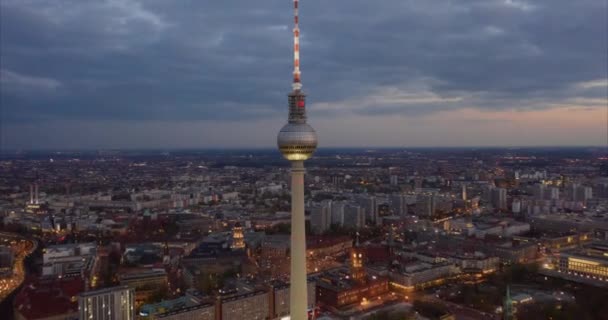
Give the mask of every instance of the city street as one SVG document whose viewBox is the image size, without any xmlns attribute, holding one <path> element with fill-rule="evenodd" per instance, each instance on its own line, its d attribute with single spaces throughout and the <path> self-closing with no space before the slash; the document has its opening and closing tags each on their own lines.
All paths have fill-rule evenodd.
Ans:
<svg viewBox="0 0 608 320">
<path fill-rule="evenodd" d="M 14 261 L 13 272 L 11 276 L 0 279 L 0 303 L 17 288 L 21 285 L 25 278 L 25 274 L 24 259 L 37 248 L 37 243 L 34 241 L 21 238 L 19 236 L 7 233 L 0 233 L 0 243 L 11 247 L 15 252 L 15 257 Z"/>
</svg>

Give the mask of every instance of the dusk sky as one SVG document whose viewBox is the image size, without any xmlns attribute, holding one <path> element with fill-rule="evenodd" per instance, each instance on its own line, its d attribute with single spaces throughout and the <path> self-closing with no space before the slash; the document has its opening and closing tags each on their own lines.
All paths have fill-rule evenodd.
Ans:
<svg viewBox="0 0 608 320">
<path fill-rule="evenodd" d="M 607 1 L 598 0 L 300 0 L 302 82 L 308 97 L 308 122 L 318 131 L 320 147 L 345 146 L 495 146 L 606 145 L 608 137 Z M 287 120 L 287 95 L 291 89 L 292 55 L 292 0 L 174 0 L 0 0 L 0 80 L 2 148 L 142 148 L 275 147 L 276 133 Z"/>
</svg>

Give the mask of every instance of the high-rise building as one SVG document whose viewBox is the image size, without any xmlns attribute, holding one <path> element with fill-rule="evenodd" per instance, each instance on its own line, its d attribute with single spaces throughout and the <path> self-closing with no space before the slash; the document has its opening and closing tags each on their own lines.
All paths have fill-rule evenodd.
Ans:
<svg viewBox="0 0 608 320">
<path fill-rule="evenodd" d="M 390 175 L 390 184 L 395 186 L 398 185 L 399 180 L 397 175 Z"/>
<path fill-rule="evenodd" d="M 552 187 L 548 189 L 547 188 L 547 192 L 546 196 L 548 200 L 559 200 L 559 188 L 556 187 Z"/>
<path fill-rule="evenodd" d="M 436 196 L 433 194 L 421 194 L 417 196 L 416 205 L 416 214 L 420 217 L 431 217 L 435 214 L 437 203 Z"/>
<path fill-rule="evenodd" d="M 377 225 L 381 222 L 378 216 L 378 210 L 377 197 L 370 195 L 363 195 L 357 198 L 358 204 L 364 209 L 366 217 L 364 218 L 372 224 Z"/>
<path fill-rule="evenodd" d="M 492 205 L 495 209 L 500 210 L 506 210 L 507 208 L 507 190 L 504 188 L 496 188 L 492 189 L 491 194 Z"/>
<path fill-rule="evenodd" d="M 593 193 L 594 197 L 599 198 L 608 198 L 608 171 L 605 176 L 602 178 L 597 178 L 593 186 Z M 608 170 L 608 165 L 606 165 L 606 169 Z"/>
<path fill-rule="evenodd" d="M 586 204 L 588 200 L 592 198 L 592 188 L 587 186 L 575 185 L 573 187 L 573 198 L 572 200 L 576 202 L 581 202 L 584 204 Z"/>
<path fill-rule="evenodd" d="M 307 320 L 307 314 L 306 248 L 305 231 L 304 200 L 304 161 L 310 158 L 316 149 L 317 145 L 317 136 L 315 131 L 306 121 L 305 95 L 302 90 L 299 49 L 299 33 L 298 0 L 294 0 L 294 26 L 293 30 L 294 42 L 294 65 L 292 91 L 288 96 L 289 106 L 289 112 L 288 123 L 280 130 L 277 140 L 278 147 L 283 156 L 292 163 L 291 178 L 291 206 L 292 211 L 291 226 L 290 297 L 290 320 Z"/>
<path fill-rule="evenodd" d="M 344 225 L 345 213 L 344 208 L 345 210 L 345 202 L 343 201 L 336 201 L 331 203 L 331 225 L 343 226 Z"/>
<path fill-rule="evenodd" d="M 135 319 L 134 311 L 134 290 L 126 286 L 115 287 L 92 291 L 85 292 L 79 295 L 78 301 L 79 303 L 79 319 L 86 320 L 128 320 Z"/>
<path fill-rule="evenodd" d="M 332 184 L 335 188 L 337 188 L 341 185 L 343 178 L 341 176 L 335 175 L 333 176 L 331 176 L 331 180 Z"/>
<path fill-rule="evenodd" d="M 347 227 L 353 228 L 357 230 L 361 229 L 365 224 L 365 212 L 360 206 L 351 204 L 347 204 L 344 208 L 344 226 Z"/>
<path fill-rule="evenodd" d="M 390 196 L 390 205 L 394 215 L 403 216 L 407 214 L 407 203 L 405 198 L 404 195 L 400 194 L 395 194 Z"/>
<path fill-rule="evenodd" d="M 533 195 L 535 199 L 541 200 L 545 199 L 546 188 L 544 184 L 540 183 L 533 186 Z"/>
<path fill-rule="evenodd" d="M 514 199 L 512 203 L 512 211 L 514 214 L 518 214 L 522 212 L 522 203 L 520 199 Z"/>
<path fill-rule="evenodd" d="M 313 232 L 317 234 L 321 234 L 329 230 L 331 225 L 331 210 L 330 212 L 331 204 L 331 200 L 328 205 L 323 203 L 315 206 L 311 208 L 311 228 Z"/>
</svg>

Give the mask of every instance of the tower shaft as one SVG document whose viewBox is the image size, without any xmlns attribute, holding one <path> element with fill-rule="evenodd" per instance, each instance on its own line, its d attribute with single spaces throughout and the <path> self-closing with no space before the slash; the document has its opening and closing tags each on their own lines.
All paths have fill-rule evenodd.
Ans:
<svg viewBox="0 0 608 320">
<path fill-rule="evenodd" d="M 290 269 L 291 273 L 290 280 L 290 316 L 291 320 L 307 320 L 307 308 L 308 304 L 307 299 L 306 254 L 305 224 L 304 203 L 304 178 L 305 170 L 303 161 L 292 161 L 291 180 L 291 204 L 292 208 L 291 223 L 291 261 Z"/>
</svg>

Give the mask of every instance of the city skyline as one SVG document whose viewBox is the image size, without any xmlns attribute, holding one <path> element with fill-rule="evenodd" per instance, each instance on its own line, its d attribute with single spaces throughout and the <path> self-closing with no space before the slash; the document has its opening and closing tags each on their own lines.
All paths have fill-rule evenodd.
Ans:
<svg viewBox="0 0 608 320">
<path fill-rule="evenodd" d="M 7 320 L 82 319 L 99 320 L 236 320 L 443 319 L 466 320 L 562 319 L 604 319 L 608 311 L 608 133 L 608 4 L 595 0 L 405 0 L 368 1 L 270 0 L 265 2 L 193 0 L 178 3 L 159 0 L 4 0 L 0 1 L 0 315 Z"/>
<path fill-rule="evenodd" d="M 314 97 L 308 102 L 310 120 L 323 138 L 320 147 L 398 147 L 607 145 L 606 6 L 602 1 L 453 1 L 449 5 L 435 1 L 388 1 L 373 4 L 343 1 L 329 3 L 309 0 L 301 10 L 305 16 L 302 38 L 307 93 Z M 2 100 L 0 142 L 2 149 L 189 148 L 272 148 L 275 134 L 286 115 L 284 104 L 290 67 L 290 18 L 281 13 L 290 10 L 291 0 L 260 3 L 240 1 L 228 5 L 202 1 L 179 6 L 153 1 L 118 0 L 103 2 L 42 1 L 36 3 L 6 0 L 1 3 L 0 96 Z"/>
</svg>

